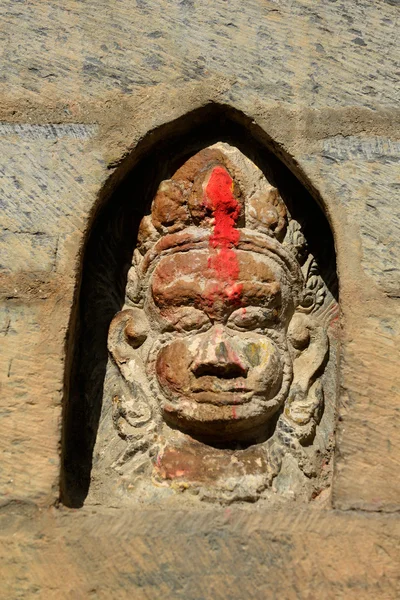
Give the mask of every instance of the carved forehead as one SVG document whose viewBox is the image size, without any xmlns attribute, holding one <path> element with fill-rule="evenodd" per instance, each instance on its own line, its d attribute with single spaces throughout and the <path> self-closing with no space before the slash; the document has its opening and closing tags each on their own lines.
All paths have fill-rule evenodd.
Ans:
<svg viewBox="0 0 400 600">
<path fill-rule="evenodd" d="M 151 280 L 152 286 L 166 286 L 180 279 L 194 279 L 199 280 L 219 279 L 212 260 L 219 255 L 217 250 L 204 248 L 175 254 L 161 258 L 154 271 Z M 255 252 L 234 250 L 235 260 L 237 264 L 237 279 L 241 281 L 267 282 L 283 280 L 285 276 L 281 267 L 270 259 Z"/>
<path fill-rule="evenodd" d="M 198 308 L 211 307 L 216 301 L 220 311 L 224 305 L 228 311 L 234 306 L 293 306 L 294 302 L 291 288 L 284 269 L 272 260 L 255 252 L 241 251 L 234 252 L 234 256 L 227 254 L 226 261 L 232 260 L 232 265 L 235 270 L 234 276 L 221 279 L 221 273 L 215 268 L 220 258 L 219 252 L 208 249 L 200 249 L 165 257 L 161 259 L 154 271 L 150 281 L 150 293 L 156 305 L 162 309 L 174 306 L 194 306 Z"/>
</svg>

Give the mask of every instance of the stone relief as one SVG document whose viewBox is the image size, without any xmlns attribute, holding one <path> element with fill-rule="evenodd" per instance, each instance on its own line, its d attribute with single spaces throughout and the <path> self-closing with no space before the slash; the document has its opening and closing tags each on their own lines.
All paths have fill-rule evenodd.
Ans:
<svg viewBox="0 0 400 600">
<path fill-rule="evenodd" d="M 160 184 L 149 214 L 142 218 L 136 247 L 127 280 L 125 304 L 110 325 L 108 340 L 109 357 L 99 429 L 94 454 L 89 501 L 107 503 L 173 501 L 184 492 L 186 498 L 219 502 L 252 501 L 279 502 L 290 499 L 310 500 L 322 494 L 330 479 L 335 406 L 336 374 L 335 320 L 338 306 L 320 275 L 317 262 L 309 249 L 300 223 L 293 219 L 278 190 L 269 183 L 261 170 L 233 146 L 219 142 L 195 154 L 169 179 Z"/>
</svg>

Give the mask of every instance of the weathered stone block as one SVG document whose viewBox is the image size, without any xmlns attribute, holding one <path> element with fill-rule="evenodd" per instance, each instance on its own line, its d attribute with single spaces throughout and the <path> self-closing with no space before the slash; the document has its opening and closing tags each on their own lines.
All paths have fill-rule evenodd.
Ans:
<svg viewBox="0 0 400 600">
<path fill-rule="evenodd" d="M 45 2 L 4 1 L 1 8 L 2 40 L 0 96 L 1 189 L 0 193 L 1 405 L 0 433 L 1 563 L 0 594 L 7 598 L 205 598 L 358 598 L 398 599 L 400 593 L 398 572 L 399 520 L 399 307 L 398 174 L 399 138 L 398 79 L 398 3 L 394 0 L 352 2 L 293 0 L 236 0 L 194 1 Z M 323 208 L 334 234 L 340 292 L 340 366 L 336 456 L 332 498 L 323 494 L 308 510 L 247 507 L 249 511 L 217 507 L 195 511 L 91 509 L 72 510 L 45 508 L 58 502 L 63 410 L 70 392 L 71 372 L 81 282 L 88 280 L 82 267 L 95 221 L 125 177 L 152 152 L 153 160 L 168 155 L 162 145 L 173 138 L 187 142 L 187 155 L 192 152 L 189 129 L 197 141 L 224 132 L 226 141 L 275 152 Z M 89 330 L 92 349 L 104 340 L 90 376 L 101 384 L 107 327 L 102 323 Z M 133 211 L 144 198 L 133 194 L 126 199 Z M 83 411 L 81 420 L 93 426 L 97 416 Z M 107 308 L 110 321 L 119 309 L 114 303 Z M 165 213 L 158 214 L 158 227 L 166 226 Z M 144 334 L 128 327 L 132 339 Z M 77 429 L 77 455 L 83 449 Z"/>
</svg>

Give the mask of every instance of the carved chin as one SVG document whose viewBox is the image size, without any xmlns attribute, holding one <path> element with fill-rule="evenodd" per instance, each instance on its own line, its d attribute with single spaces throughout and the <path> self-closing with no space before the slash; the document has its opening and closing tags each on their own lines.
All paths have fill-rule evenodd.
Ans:
<svg viewBox="0 0 400 600">
<path fill-rule="evenodd" d="M 230 404 L 217 406 L 212 404 L 202 404 L 181 398 L 180 403 L 165 402 L 163 408 L 163 415 L 166 422 L 170 425 L 192 435 L 212 438 L 223 441 L 253 439 L 268 433 L 268 425 L 282 403 L 275 400 L 268 402 L 268 406 L 252 405 L 253 400 L 246 404 L 236 405 Z"/>
</svg>

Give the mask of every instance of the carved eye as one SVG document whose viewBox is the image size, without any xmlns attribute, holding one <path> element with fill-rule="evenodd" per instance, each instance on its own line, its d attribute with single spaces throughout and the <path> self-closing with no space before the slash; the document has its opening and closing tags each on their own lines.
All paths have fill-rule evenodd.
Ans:
<svg viewBox="0 0 400 600">
<path fill-rule="evenodd" d="M 203 329 L 207 324 L 211 325 L 209 318 L 204 312 L 198 309 L 191 307 L 184 307 L 177 309 L 169 319 L 172 323 L 175 329 L 185 331 L 199 330 Z"/>
<path fill-rule="evenodd" d="M 251 330 L 259 328 L 266 328 L 270 327 L 276 323 L 278 312 L 276 309 L 272 309 L 257 307 L 244 307 L 233 312 L 228 321 L 228 325 L 241 330 Z"/>
</svg>

